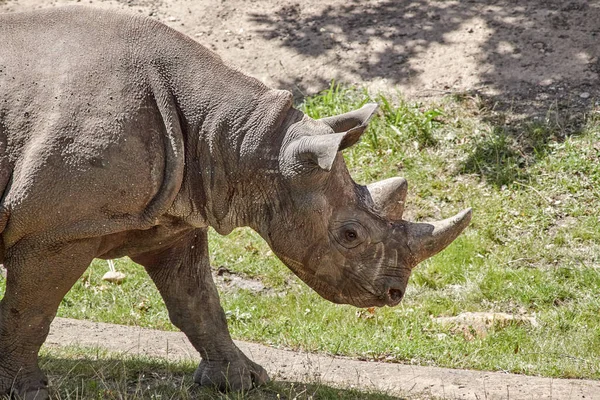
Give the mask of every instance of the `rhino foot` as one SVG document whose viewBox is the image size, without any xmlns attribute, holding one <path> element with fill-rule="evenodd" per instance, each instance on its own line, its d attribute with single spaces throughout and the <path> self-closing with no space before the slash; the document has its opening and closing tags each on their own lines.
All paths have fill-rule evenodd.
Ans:
<svg viewBox="0 0 600 400">
<path fill-rule="evenodd" d="M 29 389 L 24 392 L 21 392 L 21 394 L 15 396 L 16 399 L 23 400 L 48 400 L 49 396 L 47 388 L 38 388 L 36 389 Z"/>
<path fill-rule="evenodd" d="M 267 372 L 259 365 L 249 360 L 243 353 L 238 360 L 232 361 L 212 361 L 202 360 L 194 375 L 194 381 L 201 386 L 209 386 L 214 387 L 221 391 L 245 391 L 257 386 L 267 383 L 269 379 Z"/>
<path fill-rule="evenodd" d="M 46 384 L 45 378 L 41 381 L 39 383 L 27 385 L 22 383 L 20 387 L 13 387 L 4 394 L 9 396 L 5 398 L 8 398 L 18 400 L 49 400 L 49 393 Z M 0 393 L 0 398 L 5 399 L 4 398 Z"/>
</svg>

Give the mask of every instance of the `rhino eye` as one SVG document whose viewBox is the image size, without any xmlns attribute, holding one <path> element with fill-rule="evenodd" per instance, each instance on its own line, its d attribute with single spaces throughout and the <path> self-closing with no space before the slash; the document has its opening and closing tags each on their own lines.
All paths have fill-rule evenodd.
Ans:
<svg viewBox="0 0 600 400">
<path fill-rule="evenodd" d="M 358 237 L 357 233 L 356 231 L 352 229 L 349 229 L 345 231 L 345 239 L 350 242 L 351 242 L 357 239 Z"/>
<path fill-rule="evenodd" d="M 335 230 L 334 236 L 337 242 L 344 247 L 348 249 L 354 248 L 360 245 L 364 240 L 366 236 L 364 229 L 360 224 L 356 223 L 346 223 Z"/>
</svg>

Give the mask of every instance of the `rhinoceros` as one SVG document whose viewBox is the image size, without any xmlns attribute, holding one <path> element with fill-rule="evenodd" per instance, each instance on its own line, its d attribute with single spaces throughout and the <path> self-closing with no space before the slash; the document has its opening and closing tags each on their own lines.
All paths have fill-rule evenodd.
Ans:
<svg viewBox="0 0 600 400">
<path fill-rule="evenodd" d="M 173 324 L 184 332 L 202 357 L 194 378 L 197 383 L 235 391 L 268 381 L 265 370 L 245 356 L 232 342 L 209 265 L 206 230 L 211 227 L 224 236 L 237 227 L 251 227 L 266 241 L 276 256 L 297 276 L 328 301 L 364 307 L 397 305 L 402 299 L 412 267 L 449 245 L 471 221 L 470 208 L 446 220 L 430 223 L 413 223 L 402 219 L 407 182 L 397 176 L 365 187 L 353 181 L 340 152 L 357 142 L 378 107 L 373 103 L 346 114 L 314 120 L 293 107 L 291 92 L 273 89 L 229 66 L 202 45 L 155 20 L 136 15 L 83 7 L 69 7 L 0 16 L 0 183 L 3 193 L 0 206 L 0 260 L 7 269 L 6 290 L 0 305 L 0 393 L 12 393 L 27 399 L 47 399 L 47 379 L 38 366 L 38 350 L 45 340 L 61 300 L 95 258 L 106 259 L 128 256 L 144 267 L 162 295 Z"/>
</svg>

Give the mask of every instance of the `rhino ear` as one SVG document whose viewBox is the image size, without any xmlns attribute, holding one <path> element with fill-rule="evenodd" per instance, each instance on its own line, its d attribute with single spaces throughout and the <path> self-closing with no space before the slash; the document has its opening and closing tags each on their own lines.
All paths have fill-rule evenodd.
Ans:
<svg viewBox="0 0 600 400">
<path fill-rule="evenodd" d="M 295 176 L 302 172 L 313 171 L 317 168 L 324 171 L 331 171 L 337 153 L 357 143 L 361 136 L 366 130 L 368 122 L 377 109 L 377 104 L 372 103 L 364 105 L 361 109 L 337 116 L 325 118 L 318 120 L 329 126 L 334 130 L 333 134 L 303 136 L 290 143 L 284 151 L 280 166 L 283 173 L 289 176 Z"/>
<path fill-rule="evenodd" d="M 294 172 L 295 175 L 302 170 L 313 170 L 317 167 L 322 170 L 326 171 L 330 171 L 333 165 L 336 156 L 338 152 L 356 143 L 367 126 L 359 126 L 346 132 L 323 135 L 304 136 L 294 141 L 288 145 L 284 152 L 284 162 L 282 167 L 288 172 Z"/>
<path fill-rule="evenodd" d="M 377 110 L 378 106 L 376 103 L 368 103 L 359 109 L 339 115 L 319 119 L 319 121 L 324 123 L 331 127 L 335 133 L 339 133 L 349 131 L 354 128 L 361 126 L 367 127 L 366 126 L 371 118 Z"/>
<path fill-rule="evenodd" d="M 294 164 L 296 169 L 313 169 L 316 167 L 326 171 L 330 171 L 337 153 L 340 149 L 342 143 L 345 137 L 343 133 L 327 135 L 304 136 L 291 143 L 286 150 L 286 159 Z"/>
</svg>

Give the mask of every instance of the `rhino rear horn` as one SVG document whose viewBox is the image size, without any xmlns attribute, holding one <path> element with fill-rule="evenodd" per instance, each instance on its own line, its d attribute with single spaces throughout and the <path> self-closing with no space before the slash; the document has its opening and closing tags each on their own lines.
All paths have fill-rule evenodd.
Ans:
<svg viewBox="0 0 600 400">
<path fill-rule="evenodd" d="M 335 133 L 347 132 L 354 128 L 361 126 L 367 127 L 366 126 L 371 118 L 375 113 L 378 107 L 377 103 L 368 103 L 359 109 L 338 115 L 319 119 L 319 121 L 324 123 L 332 128 Z"/>
<path fill-rule="evenodd" d="M 407 181 L 403 178 L 398 177 L 394 177 L 370 184 L 367 187 L 373 201 L 375 208 L 380 214 L 383 217 L 393 221 L 396 220 L 401 220 L 403 214 L 405 201 L 408 189 Z"/>
</svg>

